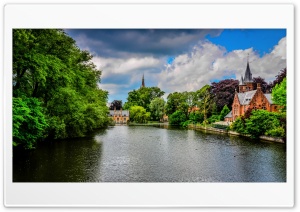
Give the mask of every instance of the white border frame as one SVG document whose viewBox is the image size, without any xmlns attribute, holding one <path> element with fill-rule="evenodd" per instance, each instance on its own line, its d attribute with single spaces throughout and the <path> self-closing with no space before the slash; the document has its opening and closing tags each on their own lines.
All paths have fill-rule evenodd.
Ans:
<svg viewBox="0 0 300 212">
<path fill-rule="evenodd" d="M 4 204 L 8 207 L 56 206 L 65 207 L 86 207 L 90 206 L 117 207 L 134 207 L 138 206 L 167 207 L 196 207 L 200 206 L 217 207 L 245 206 L 260 207 L 292 207 L 294 203 L 294 61 L 294 7 L 290 4 L 246 4 L 240 5 L 232 4 L 106 4 L 9 4 L 4 7 L 4 97 L 4 119 L 6 124 L 4 131 Z M 12 123 L 12 70 L 12 28 L 283 28 L 287 30 L 288 109 L 287 118 L 288 122 L 287 159 L 287 183 L 281 183 L 12 183 Z"/>
</svg>

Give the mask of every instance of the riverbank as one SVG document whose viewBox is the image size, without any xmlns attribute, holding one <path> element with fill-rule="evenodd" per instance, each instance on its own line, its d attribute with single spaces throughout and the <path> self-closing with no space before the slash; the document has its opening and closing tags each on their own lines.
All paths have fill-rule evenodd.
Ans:
<svg viewBox="0 0 300 212">
<path fill-rule="evenodd" d="M 250 137 L 250 135 L 246 135 L 238 133 L 239 132 L 232 131 L 228 131 L 224 129 L 219 129 L 212 127 L 205 127 L 203 126 L 190 124 L 189 126 L 188 124 L 188 128 L 191 129 L 199 130 L 208 131 L 216 132 L 225 134 L 239 136 L 246 137 Z M 283 139 L 281 138 L 268 136 L 264 136 L 264 135 L 259 137 L 260 140 L 275 142 L 281 143 L 285 143 Z"/>
</svg>

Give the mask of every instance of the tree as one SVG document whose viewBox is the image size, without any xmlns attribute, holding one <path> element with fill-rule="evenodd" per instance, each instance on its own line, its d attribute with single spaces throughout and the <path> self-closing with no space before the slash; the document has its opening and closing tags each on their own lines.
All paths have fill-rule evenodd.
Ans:
<svg viewBox="0 0 300 212">
<path fill-rule="evenodd" d="M 284 78 L 281 83 L 277 84 L 276 85 L 273 89 L 272 92 L 272 99 L 274 103 L 279 105 L 282 106 L 281 111 L 284 112 L 286 111 L 286 78 Z"/>
<path fill-rule="evenodd" d="M 13 98 L 13 145 L 16 146 L 20 145 L 27 149 L 31 149 L 35 147 L 36 141 L 44 137 L 45 130 L 47 126 L 46 120 L 42 110 L 41 103 L 35 98 L 28 98 Z"/>
<path fill-rule="evenodd" d="M 172 114 L 171 115 L 169 118 L 169 123 L 172 125 L 182 125 L 187 119 L 186 115 L 182 112 L 182 111 L 178 110 L 176 111 Z"/>
<path fill-rule="evenodd" d="M 237 91 L 239 84 L 239 80 L 227 79 L 226 80 L 222 80 L 218 82 L 213 82 L 211 86 L 211 94 L 214 99 L 215 102 L 217 107 L 217 111 L 221 111 L 224 106 L 224 105 L 228 105 L 230 109 L 233 102 L 235 91 L 236 89 Z"/>
<path fill-rule="evenodd" d="M 202 123 L 204 121 L 204 117 L 203 113 L 202 113 L 199 111 L 193 111 L 195 112 L 191 112 L 189 115 L 189 120 L 193 123 Z"/>
<path fill-rule="evenodd" d="M 13 32 L 13 97 L 24 99 L 36 98 L 40 103 L 41 110 L 49 126 L 45 129 L 45 134 L 52 138 L 78 137 L 83 136 L 89 131 L 106 126 L 108 119 L 107 115 L 108 109 L 106 105 L 108 92 L 98 88 L 98 83 L 100 83 L 101 71 L 96 68 L 92 61 L 92 56 L 89 52 L 80 50 L 76 45 L 75 41 L 62 30 L 56 29 L 15 29 Z M 34 104 L 30 104 L 29 109 L 35 108 Z"/>
<path fill-rule="evenodd" d="M 141 87 L 140 89 L 131 91 L 128 94 L 127 101 L 124 105 L 124 109 L 128 109 L 133 106 L 139 106 L 143 107 L 148 111 L 150 111 L 150 102 L 154 99 L 158 97 L 162 97 L 163 96 L 165 92 L 160 90 L 160 88 L 156 87 Z"/>
<path fill-rule="evenodd" d="M 211 87 L 208 85 L 206 85 L 197 91 L 196 90 L 197 99 L 198 97 L 197 105 L 200 110 L 203 114 L 203 117 L 204 121 L 203 121 L 206 126 L 207 122 L 207 119 L 208 115 L 211 111 L 213 104 L 213 99 L 210 92 Z"/>
<path fill-rule="evenodd" d="M 153 120 L 158 121 L 162 120 L 164 114 L 165 114 L 164 112 L 165 102 L 163 98 L 160 98 L 158 97 L 156 98 L 151 101 L 150 106 L 151 116 Z"/>
<path fill-rule="evenodd" d="M 222 120 L 220 121 L 224 120 L 224 118 L 230 111 L 227 105 L 225 105 L 222 110 L 220 114 L 219 120 Z"/>
<path fill-rule="evenodd" d="M 257 138 L 261 135 L 283 136 L 282 132 L 285 132 L 280 124 L 280 116 L 278 113 L 274 112 L 269 112 L 265 110 L 253 110 L 251 116 L 247 119 L 246 120 L 246 130 L 253 138 Z"/>
<path fill-rule="evenodd" d="M 254 86 L 254 90 L 258 89 L 257 88 L 257 83 L 260 83 L 261 85 L 261 89 L 263 93 L 269 92 L 271 90 L 271 86 L 266 82 L 264 78 L 262 78 L 259 76 L 260 77 L 255 77 L 253 78 Z"/>
<path fill-rule="evenodd" d="M 282 79 L 286 78 L 287 74 L 287 69 L 285 68 L 281 70 L 280 71 L 278 74 L 277 76 L 276 74 L 276 78 L 271 84 L 270 82 L 270 87 L 273 88 L 278 84 L 279 84 L 284 80 Z"/>
<path fill-rule="evenodd" d="M 130 119 L 135 122 L 140 123 L 145 123 L 149 120 L 150 116 L 150 112 L 146 112 L 146 109 L 140 106 L 132 106 L 130 109 Z"/>
<path fill-rule="evenodd" d="M 113 100 L 115 101 L 111 102 L 109 109 L 110 110 L 115 110 L 113 109 L 120 110 L 122 107 L 122 100 Z"/>
</svg>

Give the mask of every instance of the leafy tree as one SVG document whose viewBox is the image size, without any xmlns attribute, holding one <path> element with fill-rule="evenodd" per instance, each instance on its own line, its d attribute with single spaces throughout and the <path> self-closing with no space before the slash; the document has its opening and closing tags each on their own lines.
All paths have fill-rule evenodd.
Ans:
<svg viewBox="0 0 300 212">
<path fill-rule="evenodd" d="M 128 93 L 127 101 L 124 105 L 124 109 L 128 109 L 133 106 L 139 106 L 143 107 L 148 111 L 150 111 L 150 102 L 154 99 L 158 97 L 162 97 L 163 96 L 165 92 L 160 90 L 160 88 L 156 87 L 142 87 L 137 90 L 134 90 Z"/>
<path fill-rule="evenodd" d="M 13 98 L 13 145 L 16 146 L 20 145 L 27 149 L 31 149 L 34 148 L 36 141 L 44 137 L 45 130 L 47 126 L 46 120 L 42 110 L 41 103 L 35 98 L 28 98 Z"/>
<path fill-rule="evenodd" d="M 175 93 L 170 93 L 167 98 L 166 109 L 166 114 L 169 115 L 173 114 L 176 111 L 180 109 L 178 108 L 182 109 L 188 107 L 186 103 L 186 99 L 185 98 L 182 94 L 183 93 L 177 92 L 173 92 Z"/>
<path fill-rule="evenodd" d="M 162 98 L 156 97 L 158 98 L 153 99 L 150 104 L 150 108 L 151 114 L 152 119 L 158 121 L 162 120 L 164 114 L 165 114 L 164 112 L 165 102 L 163 98 Z"/>
<path fill-rule="evenodd" d="M 133 106 L 129 109 L 130 113 L 130 119 L 135 122 L 140 123 L 147 123 L 147 122 L 150 118 L 150 112 L 147 112 L 146 109 L 140 106 Z"/>
<path fill-rule="evenodd" d="M 287 69 L 285 68 L 281 70 L 280 71 L 278 74 L 277 76 L 276 74 L 276 78 L 271 84 L 270 82 L 270 87 L 273 88 L 278 84 L 280 84 L 283 80 L 284 79 L 286 78 L 287 74 Z"/>
<path fill-rule="evenodd" d="M 278 84 L 273 88 L 272 93 L 272 99 L 274 103 L 279 105 L 283 107 L 282 108 L 281 111 L 285 112 L 286 110 L 286 78 L 284 78 L 281 83 Z"/>
<path fill-rule="evenodd" d="M 197 91 L 196 90 L 197 99 L 198 97 L 197 105 L 200 110 L 203 114 L 204 124 L 206 125 L 208 121 L 207 120 L 208 115 L 211 111 L 213 104 L 213 99 L 211 95 L 210 90 L 211 89 L 209 85 L 206 85 Z"/>
<path fill-rule="evenodd" d="M 217 107 L 218 112 L 219 111 L 221 111 L 224 106 L 224 105 L 228 105 L 230 109 L 233 102 L 235 91 L 236 90 L 238 90 L 239 81 L 237 80 L 230 79 L 226 79 L 218 82 L 213 82 L 211 85 L 211 94 L 213 97 Z"/>
<path fill-rule="evenodd" d="M 232 130 L 242 134 L 248 134 L 248 132 L 246 126 L 246 122 L 244 117 L 238 117 L 232 124 L 230 127 Z"/>
<path fill-rule="evenodd" d="M 254 90 L 258 89 L 257 88 L 257 83 L 260 83 L 261 85 L 261 89 L 263 93 L 269 92 L 271 90 L 271 86 L 266 82 L 264 78 L 262 78 L 259 76 L 260 77 L 255 77 L 253 78 L 254 86 Z"/>
<path fill-rule="evenodd" d="M 122 107 L 122 100 L 113 100 L 115 101 L 111 102 L 109 109 L 110 110 L 114 110 L 116 107 L 116 110 L 120 110 Z"/>
<path fill-rule="evenodd" d="M 224 120 L 224 118 L 230 111 L 227 105 L 225 105 L 222 110 L 220 114 L 219 120 L 222 120 L 220 121 Z"/>
<path fill-rule="evenodd" d="M 189 115 L 189 120 L 193 123 L 202 123 L 204 121 L 204 117 L 203 113 L 202 113 L 199 111 L 193 111 L 195 112 L 191 112 Z"/>
<path fill-rule="evenodd" d="M 278 113 L 270 112 L 269 112 L 265 110 L 253 110 L 251 116 L 247 119 L 246 120 L 246 127 L 247 131 L 253 138 L 257 138 L 261 135 L 270 134 L 274 134 L 274 129 L 282 128 L 280 124 L 279 115 Z"/>
<path fill-rule="evenodd" d="M 169 123 L 172 125 L 180 125 L 184 123 L 186 120 L 187 122 L 187 118 L 185 114 L 186 113 L 181 112 L 183 111 L 178 110 L 176 111 L 172 114 L 171 115 L 169 118 Z"/>
<path fill-rule="evenodd" d="M 92 56 L 89 52 L 80 50 L 76 45 L 75 41 L 62 30 L 54 29 L 15 29 L 13 32 L 13 96 L 16 98 L 36 98 L 39 102 L 49 127 L 46 128 L 46 133 L 49 137 L 56 138 L 76 137 L 83 136 L 89 131 L 106 126 L 108 122 L 108 109 L 106 105 L 108 92 L 97 88 L 100 81 L 101 73 L 92 62 Z M 29 110 L 33 109 L 34 105 L 30 103 Z"/>
</svg>

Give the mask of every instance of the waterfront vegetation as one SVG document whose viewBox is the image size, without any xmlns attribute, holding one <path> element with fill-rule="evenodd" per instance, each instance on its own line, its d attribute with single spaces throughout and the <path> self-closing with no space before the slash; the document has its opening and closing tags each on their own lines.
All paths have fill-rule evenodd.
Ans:
<svg viewBox="0 0 300 212">
<path fill-rule="evenodd" d="M 157 87 L 143 87 L 129 92 L 127 100 L 122 108 L 122 101 L 114 101 L 110 108 L 106 106 L 108 98 L 108 92 L 97 87 L 101 80 L 101 73 L 92 62 L 92 55 L 87 51 L 80 50 L 73 39 L 62 30 L 50 29 L 14 29 L 13 34 L 13 145 L 29 149 L 34 148 L 37 141 L 47 139 L 60 139 L 84 136 L 96 129 L 105 127 L 114 123 L 108 118 L 108 109 L 121 108 L 130 110 L 130 119 L 133 124 L 153 124 L 163 122 L 164 116 L 168 116 L 169 124 L 186 127 L 190 124 L 195 124 L 203 126 L 216 126 L 215 122 L 222 121 L 231 109 L 235 92 L 238 88 L 239 80 L 227 79 L 206 85 L 194 92 L 173 92 L 168 95 L 166 101 L 161 97 L 166 93 Z M 286 68 L 279 73 L 274 81 L 268 84 L 260 77 L 254 79 L 254 83 L 261 83 L 264 91 L 272 91 L 273 102 L 280 105 L 281 109 L 278 114 L 260 110 L 251 112 L 237 119 L 233 124 L 230 129 L 243 134 L 249 134 L 255 138 L 261 135 L 266 135 L 282 137 L 286 137 Z"/>
<path fill-rule="evenodd" d="M 108 96 L 108 92 L 97 88 L 100 81 L 101 71 L 91 62 L 92 56 L 89 52 L 80 50 L 76 45 L 75 41 L 66 34 L 63 30 L 47 29 L 15 29 L 13 32 L 13 146 L 21 146 L 28 149 L 34 148 L 37 141 L 47 138 L 54 139 L 58 139 L 76 137 L 83 137 L 89 132 L 107 125 L 108 121 L 107 115 L 108 109 L 106 105 Z"/>
</svg>

